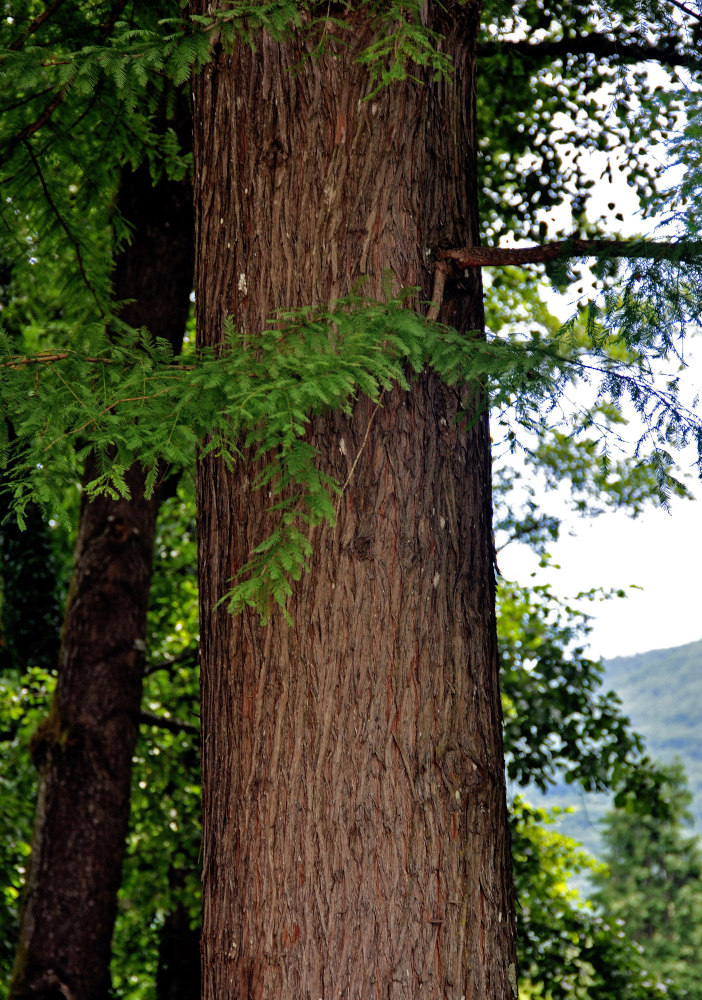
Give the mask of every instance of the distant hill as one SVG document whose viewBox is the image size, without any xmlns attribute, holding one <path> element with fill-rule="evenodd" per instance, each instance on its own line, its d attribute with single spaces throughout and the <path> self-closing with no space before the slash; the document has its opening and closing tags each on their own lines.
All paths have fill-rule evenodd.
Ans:
<svg viewBox="0 0 702 1000">
<path fill-rule="evenodd" d="M 695 817 L 695 831 L 702 834 L 702 640 L 688 644 L 605 661 L 604 690 L 615 690 L 623 702 L 623 710 L 630 718 L 634 729 L 645 738 L 648 753 L 654 758 L 668 763 L 678 756 L 684 764 L 693 798 L 691 809 Z M 544 797 L 530 789 L 526 796 L 535 804 L 547 806 L 573 806 L 577 812 L 561 820 L 560 829 L 584 844 L 592 853 L 598 853 L 600 845 L 597 823 L 609 807 L 609 798 L 603 795 L 586 795 L 562 782 Z"/>
</svg>

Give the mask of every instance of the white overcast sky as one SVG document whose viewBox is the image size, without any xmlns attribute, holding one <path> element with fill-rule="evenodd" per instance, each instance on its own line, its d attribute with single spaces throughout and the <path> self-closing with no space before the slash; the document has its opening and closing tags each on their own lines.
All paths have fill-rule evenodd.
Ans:
<svg viewBox="0 0 702 1000">
<path fill-rule="evenodd" d="M 556 593 L 568 598 L 593 587 L 628 587 L 633 584 L 643 589 L 630 589 L 628 598 L 597 602 L 584 602 L 583 607 L 594 619 L 594 628 L 589 641 L 592 655 L 610 657 L 685 644 L 702 638 L 702 586 L 700 580 L 702 569 L 702 506 L 699 501 L 672 500 L 670 513 L 652 508 L 635 520 L 622 513 L 603 514 L 591 521 L 566 516 L 564 523 L 571 529 L 572 535 L 565 533 L 557 544 L 551 547 L 552 558 L 562 568 L 539 571 L 534 557 L 522 547 L 509 546 L 499 554 L 499 568 L 504 577 L 527 585 L 536 570 L 533 582 L 549 582 Z M 698 498 L 702 492 L 697 485 Z"/>
<path fill-rule="evenodd" d="M 694 455 L 681 455 L 681 472 L 691 475 L 684 481 L 696 496 L 695 500 L 672 499 L 669 512 L 653 505 L 635 520 L 623 513 L 604 513 L 589 521 L 571 514 L 562 505 L 563 525 L 561 540 L 549 550 L 559 569 L 538 570 L 537 560 L 524 546 L 510 545 L 499 554 L 499 567 L 504 577 L 521 583 L 548 582 L 557 594 L 567 598 L 594 587 L 614 588 L 635 585 L 627 598 L 583 604 L 584 609 L 593 617 L 594 627 L 590 640 L 591 655 L 607 657 L 629 655 L 653 649 L 671 647 L 702 639 L 702 486 L 692 465 Z M 600 180 L 605 154 L 593 154 L 591 176 L 598 181 L 594 194 L 599 207 L 613 201 L 626 218 L 630 233 L 652 233 L 652 223 L 641 221 L 633 192 L 614 175 L 614 185 Z M 698 362 L 689 351 L 690 364 L 685 376 L 691 385 L 689 397 L 702 387 L 702 335 L 692 341 Z M 574 295 L 570 303 L 566 298 L 559 304 L 549 296 L 550 308 L 565 319 L 573 311 Z M 652 147 L 651 156 L 666 156 L 664 149 Z M 622 223 L 613 221 L 612 230 L 622 232 Z M 553 500 L 549 497 L 548 509 L 553 510 Z M 666 179 L 675 177 L 671 170 Z"/>
</svg>

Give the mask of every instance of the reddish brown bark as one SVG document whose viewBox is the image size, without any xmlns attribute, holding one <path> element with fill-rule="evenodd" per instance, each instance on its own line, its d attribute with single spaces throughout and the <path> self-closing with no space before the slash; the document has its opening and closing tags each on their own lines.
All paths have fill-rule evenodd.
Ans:
<svg viewBox="0 0 702 1000">
<path fill-rule="evenodd" d="M 361 399 L 349 418 L 335 413 L 314 422 L 309 435 L 326 469 L 343 482 L 354 467 L 335 528 L 314 530 L 312 566 L 290 599 L 291 628 L 277 615 L 263 628 L 252 613 L 234 619 L 214 603 L 270 525 L 266 494 L 249 489 L 256 470 L 244 462 L 233 474 L 213 455 L 200 463 L 198 478 L 202 657 L 204 864 L 203 987 L 205 1000 L 264 998 L 508 998 L 516 995 L 515 936 L 505 795 L 494 611 L 488 426 L 484 416 L 471 429 L 454 419 L 463 400 L 428 372 L 407 392 L 386 393 L 379 409 Z M 456 69 L 451 82 L 400 83 L 365 101 L 371 85 L 355 59 L 372 38 L 362 14 L 355 14 L 338 57 L 300 63 L 305 44 L 298 37 L 278 45 L 266 36 L 215 59 L 194 84 L 199 343 L 220 343 L 227 314 L 242 331 L 257 330 L 276 307 L 328 302 L 366 275 L 365 292 L 379 296 L 386 268 L 398 283 L 432 289 L 427 250 L 477 243 L 474 69 L 477 4 L 428 5 L 430 24 L 443 32 Z M 446 292 L 440 318 L 468 332 L 482 324 L 481 278 L 476 270 Z"/>
<path fill-rule="evenodd" d="M 128 822 L 132 756 L 137 736 L 145 651 L 146 615 L 151 577 L 154 530 L 160 497 L 144 500 L 144 473 L 136 466 L 127 475 L 132 501 L 101 498 L 82 505 L 60 657 L 58 685 L 50 715 L 34 736 L 33 749 L 41 777 L 25 903 L 10 998 L 39 1000 L 105 1000 L 109 997 L 111 944 Z M 115 276 L 116 298 L 135 300 L 122 311 L 125 320 L 179 345 L 188 311 L 192 274 L 192 216 L 189 184 L 164 182 L 153 188 L 147 169 L 125 174 L 119 207 L 136 228 L 132 244 L 119 256 Z M 85 478 L 95 478 L 89 467 Z"/>
</svg>

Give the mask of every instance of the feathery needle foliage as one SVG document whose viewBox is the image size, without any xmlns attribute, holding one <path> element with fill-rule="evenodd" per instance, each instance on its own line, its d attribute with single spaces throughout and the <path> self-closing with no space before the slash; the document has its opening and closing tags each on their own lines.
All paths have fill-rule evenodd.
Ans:
<svg viewBox="0 0 702 1000">
<path fill-rule="evenodd" d="M 214 451 L 234 465 L 244 449 L 263 464 L 254 488 L 268 487 L 279 525 L 256 548 L 228 594 L 222 596 L 233 613 L 253 605 L 265 619 L 272 603 L 283 608 L 293 580 L 299 579 L 312 548 L 304 532 L 324 521 L 335 524 L 333 496 L 341 488 L 318 467 L 316 453 L 305 439 L 311 417 L 332 409 L 348 413 L 359 393 L 377 402 L 394 384 L 408 390 L 410 378 L 429 366 L 448 384 L 481 387 L 481 400 L 471 391 L 469 421 L 482 407 L 515 404 L 519 420 L 534 427 L 545 395 L 554 407 L 567 382 L 587 368 L 602 374 L 607 392 L 629 392 L 644 416 L 650 411 L 648 434 L 662 436 L 695 434 L 702 440 L 699 422 L 639 374 L 615 375 L 606 363 L 585 365 L 566 331 L 550 343 L 535 335 L 522 341 L 459 335 L 455 330 L 424 318 L 410 306 L 418 291 L 410 288 L 382 303 L 365 298 L 357 291 L 328 308 L 306 308 L 281 312 L 262 334 L 243 336 L 228 322 L 222 346 L 202 351 L 195 364 L 173 358 L 165 342 L 152 343 L 145 332 L 131 331 L 115 342 L 97 334 L 83 348 L 18 356 L 11 340 L 0 336 L 0 458 L 19 522 L 31 498 L 60 518 L 63 499 L 73 477 L 74 455 L 82 460 L 91 450 L 96 455 L 98 475 L 87 487 L 89 494 L 128 495 L 124 472 L 138 459 L 148 472 L 147 493 L 170 468 L 190 465 L 197 446 L 202 456 Z M 669 462 L 656 451 L 651 461 L 663 492 L 670 486 Z"/>
</svg>

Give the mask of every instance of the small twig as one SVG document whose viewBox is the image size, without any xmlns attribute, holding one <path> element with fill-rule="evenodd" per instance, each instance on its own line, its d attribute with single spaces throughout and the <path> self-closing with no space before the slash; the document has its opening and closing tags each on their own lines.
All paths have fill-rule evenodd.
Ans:
<svg viewBox="0 0 702 1000">
<path fill-rule="evenodd" d="M 64 0 L 54 0 L 48 7 L 31 22 L 22 34 L 9 45 L 9 51 L 18 51 L 29 37 L 40 28 L 43 23 L 66 1 Z"/>
<path fill-rule="evenodd" d="M 363 440 L 354 460 L 346 479 L 342 487 L 337 501 L 335 514 L 338 515 L 342 496 L 349 484 L 361 455 L 365 447 L 373 421 L 377 412 L 381 405 L 384 391 L 382 391 L 371 415 L 367 426 Z"/>
<path fill-rule="evenodd" d="M 176 665 L 189 661 L 198 662 L 200 653 L 199 647 L 187 649 L 173 657 L 148 666 L 143 673 L 145 677 L 150 676 L 155 673 L 162 670 L 167 670 Z"/>
<path fill-rule="evenodd" d="M 161 716 L 155 713 L 147 711 L 141 711 L 139 714 L 139 722 L 144 725 L 153 726 L 168 730 L 175 733 L 186 732 L 199 735 L 200 730 L 198 726 L 188 722 L 176 719 Z"/>
<path fill-rule="evenodd" d="M 23 143 L 31 160 L 43 191 L 45 197 L 59 224 L 65 233 L 75 252 L 80 272 L 86 286 L 94 299 L 101 317 L 106 318 L 98 297 L 86 273 L 79 243 L 74 238 L 56 205 L 50 193 L 40 165 L 29 141 L 25 139 Z"/>
<path fill-rule="evenodd" d="M 48 365 L 52 371 L 54 371 L 57 376 L 66 388 L 73 396 L 80 405 L 85 409 L 87 409 L 85 402 L 78 395 L 66 381 L 60 373 L 59 371 L 54 368 L 52 364 Z"/>
<path fill-rule="evenodd" d="M 65 431 L 44 448 L 44 452 L 47 452 L 59 442 L 65 438 L 80 434 L 84 429 L 92 424 L 95 424 L 97 419 L 106 415 L 113 409 L 122 403 L 148 401 L 156 398 L 164 394 L 171 392 L 173 388 L 169 387 L 158 392 L 148 395 L 129 397 L 125 397 L 117 399 L 105 407 L 98 413 L 83 424 L 77 428 Z"/>
<path fill-rule="evenodd" d="M 432 302 L 427 314 L 427 319 L 433 322 L 437 320 L 442 305 L 446 279 L 450 269 L 445 262 L 441 261 L 435 266 L 434 277 L 434 282 L 432 292 Z"/>
</svg>

